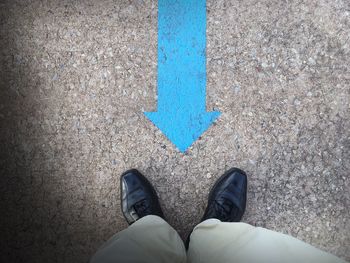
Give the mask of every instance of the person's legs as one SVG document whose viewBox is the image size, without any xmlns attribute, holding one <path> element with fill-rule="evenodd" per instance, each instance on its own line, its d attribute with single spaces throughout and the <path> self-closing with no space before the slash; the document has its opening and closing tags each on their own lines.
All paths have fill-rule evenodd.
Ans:
<svg viewBox="0 0 350 263">
<path fill-rule="evenodd" d="M 142 263 L 162 263 L 160 262 L 169 263 L 186 263 L 186 251 L 183 242 L 175 230 L 166 222 L 161 217 L 150 215 L 142 218 L 124 230 L 115 235 L 100 248 L 90 261 L 92 263 Z"/>
<path fill-rule="evenodd" d="M 256 227 L 243 223 L 234 223 L 222 222 L 216 219 L 209 219 L 196 226 L 192 234 L 188 254 L 188 263 L 209 263 L 213 262 L 220 263 L 228 263 L 232 262 L 247 263 L 266 263 L 296 263 L 300 262 L 305 263 L 344 263 L 346 262 L 328 253 L 322 251 L 308 244 L 290 236 L 279 233 L 262 228 Z"/>
<path fill-rule="evenodd" d="M 156 192 L 148 180 L 140 173 L 136 170 L 131 170 L 124 173 L 121 177 L 121 201 L 122 211 L 126 220 L 130 225 L 128 228 L 118 233 L 99 249 L 91 260 L 91 263 L 159 263 L 163 262 L 178 263 L 186 263 L 186 251 L 182 240 L 176 232 L 164 219 L 163 213 L 160 206 Z"/>
<path fill-rule="evenodd" d="M 254 263 L 259 262 L 274 263 L 289 262 L 294 263 L 298 262 L 309 263 L 344 262 L 339 258 L 317 249 L 293 237 L 243 223 L 238 223 L 241 219 L 245 210 L 246 201 L 247 177 L 244 172 L 235 168 L 228 171 L 216 182 L 209 195 L 207 208 L 200 224 L 195 227 L 190 237 L 190 241 L 187 255 L 189 263 L 232 263 L 236 262 L 243 263 Z"/>
</svg>

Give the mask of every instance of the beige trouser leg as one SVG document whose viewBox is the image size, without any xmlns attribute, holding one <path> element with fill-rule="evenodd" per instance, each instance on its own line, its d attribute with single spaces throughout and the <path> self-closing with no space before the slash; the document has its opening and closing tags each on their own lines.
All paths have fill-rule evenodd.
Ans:
<svg viewBox="0 0 350 263">
<path fill-rule="evenodd" d="M 262 228 L 256 227 L 243 223 L 224 223 L 214 219 L 209 219 L 196 226 L 192 234 L 188 254 L 188 262 L 193 263 L 274 263 L 344 263 L 344 261 L 332 255 L 322 251 L 293 237 Z"/>
<path fill-rule="evenodd" d="M 124 230 L 115 235 L 100 248 L 90 261 L 92 263 L 173 263 L 186 263 L 186 251 L 183 242 L 175 230 L 161 218 L 156 216 L 147 216 L 142 218 Z"/>
</svg>

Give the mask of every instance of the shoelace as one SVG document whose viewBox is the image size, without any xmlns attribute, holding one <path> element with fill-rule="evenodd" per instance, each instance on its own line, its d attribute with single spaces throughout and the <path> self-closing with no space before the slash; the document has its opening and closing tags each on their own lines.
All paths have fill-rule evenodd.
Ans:
<svg viewBox="0 0 350 263">
<path fill-rule="evenodd" d="M 151 214 L 150 206 L 149 205 L 146 199 L 144 199 L 140 201 L 136 203 L 135 202 L 134 208 L 138 216 L 141 217 Z"/>
<path fill-rule="evenodd" d="M 231 217 L 231 213 L 233 206 L 232 202 L 226 199 L 224 199 L 223 202 L 219 202 L 215 200 L 212 207 L 211 208 L 212 212 L 218 217 L 218 219 L 224 222 L 229 220 Z"/>
</svg>

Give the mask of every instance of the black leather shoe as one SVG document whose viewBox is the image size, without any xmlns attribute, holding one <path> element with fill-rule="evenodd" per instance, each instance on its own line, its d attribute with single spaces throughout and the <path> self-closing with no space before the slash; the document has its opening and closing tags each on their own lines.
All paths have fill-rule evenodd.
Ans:
<svg viewBox="0 0 350 263">
<path fill-rule="evenodd" d="M 219 178 L 211 190 L 208 200 L 208 204 L 205 212 L 201 222 L 207 219 L 214 218 L 218 219 L 223 222 L 239 222 L 244 214 L 246 205 L 247 185 L 247 177 L 244 171 L 237 168 L 232 168 Z"/>
<path fill-rule="evenodd" d="M 149 215 L 156 215 L 164 218 L 164 216 L 160 206 L 156 192 L 149 181 L 138 171 L 136 169 L 132 169 L 122 174 L 121 179 L 121 201 L 122 211 L 125 218 L 130 225 L 138 220 L 143 217 Z"/>
</svg>

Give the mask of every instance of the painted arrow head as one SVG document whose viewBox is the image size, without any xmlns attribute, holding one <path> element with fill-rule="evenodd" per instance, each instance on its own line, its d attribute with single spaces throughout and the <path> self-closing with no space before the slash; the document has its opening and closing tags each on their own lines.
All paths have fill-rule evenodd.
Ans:
<svg viewBox="0 0 350 263">
<path fill-rule="evenodd" d="M 201 136 L 218 117 L 221 113 L 217 111 L 211 112 L 195 113 L 187 112 L 183 113 L 182 111 L 169 114 L 168 112 L 143 112 L 165 135 L 181 152 L 185 152 L 193 143 L 195 141 Z"/>
</svg>

